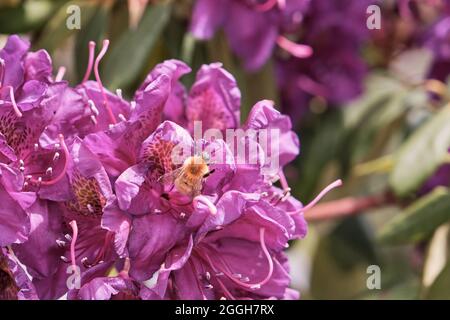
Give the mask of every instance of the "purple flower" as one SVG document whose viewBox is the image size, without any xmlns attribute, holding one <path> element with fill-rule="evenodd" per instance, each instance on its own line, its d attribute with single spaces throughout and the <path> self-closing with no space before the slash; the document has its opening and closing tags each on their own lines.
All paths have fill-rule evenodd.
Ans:
<svg viewBox="0 0 450 320">
<path fill-rule="evenodd" d="M 126 255 L 126 244 L 130 226 L 129 217 L 118 208 L 116 199 L 112 191 L 109 178 L 97 158 L 77 139 L 70 147 L 70 162 L 66 171 L 68 183 L 68 190 L 60 194 L 61 199 L 57 202 L 41 200 L 35 204 L 31 218 L 31 231 L 27 242 L 14 248 L 17 255 L 27 266 L 40 297 L 47 299 L 58 298 L 67 291 L 67 268 L 71 265 L 80 267 L 82 273 L 98 264 L 110 265 L 122 257 Z"/>
<path fill-rule="evenodd" d="M 215 216 L 209 216 L 200 230 L 187 243 L 173 247 L 162 266 L 156 274 L 157 280 L 156 285 L 150 288 L 142 287 L 141 296 L 146 299 L 245 299 L 284 298 L 290 281 L 288 271 L 287 260 L 282 252 L 290 238 L 290 233 L 285 227 L 289 225 L 294 228 L 292 221 L 283 225 L 283 221 L 291 220 L 288 214 L 275 208 L 266 208 L 264 202 L 260 204 L 256 197 L 235 192 L 231 192 L 223 196 L 217 205 L 218 211 Z"/>
<path fill-rule="evenodd" d="M 433 62 L 428 77 L 436 80 L 446 81 L 450 71 L 450 47 L 449 43 L 450 37 L 450 18 L 447 14 L 437 20 L 427 31 L 424 36 L 424 46 L 430 49 L 433 54 Z"/>
<path fill-rule="evenodd" d="M 99 265 L 92 268 L 83 273 L 79 289 L 69 290 L 67 298 L 71 300 L 135 300 L 139 299 L 140 284 L 129 277 L 128 273 L 129 265 L 129 260 L 125 260 L 123 264 L 123 270 L 116 276 L 97 276 L 102 274 L 106 275 L 110 267 L 106 264 Z"/>
<path fill-rule="evenodd" d="M 20 192 L 23 184 L 23 176 L 19 171 L 0 163 L 0 197 L 2 204 L 0 210 L 0 247 L 6 246 L 15 243 L 20 243 L 27 240 L 30 227 L 29 210 L 36 198 L 35 193 L 25 192 Z"/>
<path fill-rule="evenodd" d="M 255 70 L 261 67 L 270 57 L 274 48 L 277 44 L 297 57 L 306 57 L 312 54 L 310 47 L 295 44 L 282 35 L 286 32 L 290 32 L 300 25 L 304 13 L 309 5 L 309 0 L 298 0 L 286 1 L 269 0 L 265 1 L 247 0 L 197 0 L 195 4 L 190 28 L 195 37 L 203 40 L 212 38 L 218 28 L 223 27 L 231 47 L 237 56 L 243 60 L 246 68 L 250 70 Z"/>
<path fill-rule="evenodd" d="M 341 104 L 347 102 L 362 92 L 362 83 L 367 71 L 367 67 L 359 52 L 364 42 L 368 40 L 369 34 L 366 24 L 366 10 L 371 1 L 336 1 L 319 0 L 311 2 L 310 7 L 304 18 L 303 27 L 309 31 L 301 37 L 301 41 L 313 48 L 315 54 L 303 60 L 279 58 L 277 66 L 277 77 L 282 97 L 283 110 L 290 114 L 291 118 L 297 120 L 302 116 L 312 97 L 317 96 L 322 97 L 332 104 Z"/>
<path fill-rule="evenodd" d="M 8 250 L 0 248 L 0 300 L 37 300 L 38 298 L 36 294 L 35 289 L 26 273 L 18 263 L 12 252 Z"/>
</svg>

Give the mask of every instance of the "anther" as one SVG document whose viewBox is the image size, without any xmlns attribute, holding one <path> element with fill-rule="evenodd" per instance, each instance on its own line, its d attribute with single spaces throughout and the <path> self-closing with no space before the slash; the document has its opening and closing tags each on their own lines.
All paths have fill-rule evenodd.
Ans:
<svg viewBox="0 0 450 320">
<path fill-rule="evenodd" d="M 207 273 L 206 271 L 205 276 L 208 281 L 210 281 L 211 277 L 210 273 L 208 271 Z"/>
<path fill-rule="evenodd" d="M 130 108 L 132 112 L 136 107 L 136 102 L 135 101 L 131 101 L 130 104 Z"/>
<path fill-rule="evenodd" d="M 46 175 L 51 177 L 53 173 L 53 171 L 52 167 L 48 167 L 46 171 Z"/>
<path fill-rule="evenodd" d="M 92 101 L 94 100 L 89 99 L 91 100 L 88 100 L 88 102 L 90 109 L 95 116 L 98 116 L 99 115 L 99 111 L 95 105 L 96 104 Z"/>
<path fill-rule="evenodd" d="M 58 161 L 60 157 L 60 153 L 59 152 L 55 152 L 54 156 L 53 157 L 53 162 L 54 162 Z"/>
<path fill-rule="evenodd" d="M 123 98 L 122 95 L 122 91 L 119 87 L 117 90 L 116 88 L 116 95 L 120 98 L 122 99 Z"/>
<path fill-rule="evenodd" d="M 127 120 L 123 114 L 119 114 L 118 117 L 120 120 L 125 122 Z"/>
<path fill-rule="evenodd" d="M 91 122 L 95 125 L 97 125 L 97 123 L 98 123 L 96 118 L 95 115 L 91 115 L 90 118 Z"/>
<path fill-rule="evenodd" d="M 60 256 L 60 258 L 63 262 L 68 263 L 70 261 L 67 257 L 63 256 Z"/>
<path fill-rule="evenodd" d="M 65 237 L 69 242 L 72 241 L 72 236 L 68 234 L 65 234 Z"/>
<path fill-rule="evenodd" d="M 88 204 L 86 205 L 88 210 L 90 213 L 94 213 L 94 210 L 91 204 Z"/>
<path fill-rule="evenodd" d="M 34 151 L 37 152 L 39 147 L 39 146 L 36 142 L 34 145 Z"/>
<path fill-rule="evenodd" d="M 207 289 L 213 289 L 214 288 L 213 285 L 209 284 L 208 284 L 204 286 L 206 290 Z"/>
<path fill-rule="evenodd" d="M 64 247 L 66 246 L 66 242 L 62 240 L 57 239 L 56 242 L 56 244 L 60 247 Z"/>
</svg>

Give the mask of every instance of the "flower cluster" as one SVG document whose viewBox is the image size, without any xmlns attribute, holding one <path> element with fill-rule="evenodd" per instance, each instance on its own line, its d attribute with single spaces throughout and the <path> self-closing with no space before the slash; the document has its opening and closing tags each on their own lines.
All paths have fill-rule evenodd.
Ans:
<svg viewBox="0 0 450 320">
<path fill-rule="evenodd" d="M 45 51 L 29 52 L 29 42 L 11 35 L 0 53 L 0 195 L 2 203 L 0 210 L 0 299 L 159 299 L 236 299 L 297 298 L 299 293 L 289 288 L 289 267 L 284 251 L 289 241 L 306 236 L 307 228 L 303 215 L 322 195 L 306 207 L 290 195 L 283 168 L 299 154 L 299 142 L 291 127 L 290 118 L 277 112 L 270 100 L 257 102 L 244 124 L 240 123 L 240 92 L 234 78 L 217 63 L 202 66 L 189 92 L 178 80 L 191 69 L 181 61 L 169 60 L 156 66 L 135 93 L 132 101 L 125 100 L 119 89 L 114 94 L 103 87 L 98 70 L 109 43 L 106 39 L 98 56 L 94 57 L 95 43 L 89 45 L 89 64 L 83 81 L 73 88 L 63 79 L 63 68 L 54 78 L 50 56 Z M 269 143 L 279 146 L 267 152 L 258 141 L 268 129 L 278 132 Z M 230 130 L 253 133 L 224 140 L 216 134 Z M 249 150 L 255 161 L 240 161 L 237 156 L 240 149 Z M 199 139 L 195 134 L 195 123 L 201 123 L 203 136 Z M 270 158 L 279 158 L 278 167 L 268 170 Z M 193 150 L 192 154 L 178 154 L 181 145 L 183 150 Z M 215 137 L 207 134 L 209 129 L 216 129 Z M 324 191 L 339 185 L 339 180 Z M 89 80 L 93 70 L 96 81 Z M 279 180 L 281 187 L 274 186 Z"/>
<path fill-rule="evenodd" d="M 308 58 L 312 53 L 311 47 L 306 45 L 298 44 L 288 39 L 285 35 L 296 31 L 302 23 L 303 17 L 310 4 L 310 0 L 221 0 L 196 0 L 192 16 L 191 31 L 196 38 L 204 40 L 212 38 L 219 26 L 223 28 L 232 49 L 238 57 L 242 59 L 246 68 L 250 70 L 257 70 L 270 58 L 275 47 L 278 46 L 298 58 Z"/>
</svg>

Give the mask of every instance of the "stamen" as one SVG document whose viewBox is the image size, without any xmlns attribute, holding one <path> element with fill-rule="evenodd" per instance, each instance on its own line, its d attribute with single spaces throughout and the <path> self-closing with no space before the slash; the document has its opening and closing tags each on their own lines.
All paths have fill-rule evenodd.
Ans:
<svg viewBox="0 0 450 320">
<path fill-rule="evenodd" d="M 52 167 L 48 167 L 46 171 L 46 175 L 50 176 L 51 178 L 53 171 Z"/>
<path fill-rule="evenodd" d="M 63 262 L 68 263 L 70 261 L 67 257 L 63 256 L 60 256 L 60 258 Z"/>
<path fill-rule="evenodd" d="M 304 212 L 311 208 L 318 202 L 322 199 L 324 195 L 333 189 L 342 185 L 342 180 L 340 179 L 338 179 L 326 187 L 317 195 L 315 199 L 314 199 L 307 205 L 303 207 L 300 211 Z"/>
<path fill-rule="evenodd" d="M 123 98 L 122 94 L 122 90 L 119 88 L 117 89 L 116 90 L 116 94 L 118 97 L 122 99 Z"/>
<path fill-rule="evenodd" d="M 13 88 L 12 86 L 9 86 L 9 90 L 11 102 L 13 107 L 14 111 L 19 118 L 22 117 L 22 114 L 17 105 L 15 99 L 14 95 Z"/>
<path fill-rule="evenodd" d="M 67 147 L 64 140 L 64 137 L 61 133 L 59 136 L 60 144 L 64 152 L 65 158 L 64 164 L 63 168 L 59 174 L 55 179 L 51 180 L 42 181 L 42 177 L 39 177 L 37 182 L 45 186 L 52 185 L 58 182 L 65 176 L 67 169 L 70 155 Z M 59 158 L 59 153 L 56 152 L 53 158 L 54 162 L 55 161 Z M 31 179 L 32 182 L 36 183 L 36 180 Z"/>
<path fill-rule="evenodd" d="M 103 97 L 105 106 L 108 112 L 108 114 L 112 123 L 115 124 L 117 123 L 116 119 L 110 107 L 109 106 L 107 97 L 102 83 L 100 78 L 99 71 L 99 64 L 102 58 L 103 58 L 107 51 L 109 46 L 109 39 L 108 41 L 107 39 L 103 41 L 103 46 L 100 52 L 95 61 L 94 68 L 94 74 L 97 81 Z"/>
<path fill-rule="evenodd" d="M 202 195 L 199 195 L 195 197 L 192 202 L 194 207 L 197 207 L 198 203 L 201 203 L 207 206 L 211 214 L 214 215 L 217 213 L 217 207 L 206 197 Z"/>
<path fill-rule="evenodd" d="M 66 70 L 67 69 L 63 66 L 61 66 L 58 70 L 57 74 L 55 78 L 55 82 L 58 82 L 62 80 L 65 74 Z"/>
<path fill-rule="evenodd" d="M 118 117 L 121 121 L 126 122 L 127 120 L 123 114 L 119 114 Z"/>
<path fill-rule="evenodd" d="M 73 270 L 77 270 L 76 260 L 75 251 L 75 246 L 77 239 L 78 233 L 78 229 L 77 224 L 75 220 L 73 220 L 68 224 L 71 226 L 72 230 L 72 239 L 70 247 L 70 253 Z"/>
<path fill-rule="evenodd" d="M 88 102 L 90 109 L 95 116 L 98 116 L 99 115 L 99 111 L 95 105 L 95 104 L 91 99 L 89 100 L 88 101 Z"/>
<path fill-rule="evenodd" d="M 261 4 L 255 4 L 254 7 L 257 11 L 264 12 L 271 10 L 278 2 L 280 0 L 267 0 L 267 1 Z"/>
<path fill-rule="evenodd" d="M 231 272 L 225 268 L 222 271 L 230 280 L 243 287 L 254 290 L 254 289 L 258 289 L 269 281 L 273 274 L 274 266 L 272 258 L 266 246 L 265 241 L 265 228 L 260 228 L 260 242 L 262 251 L 266 257 L 269 265 L 268 268 L 268 272 L 265 278 L 261 281 L 257 283 L 252 284 L 248 283 L 247 279 L 245 279 L 245 282 L 238 279 L 236 277 L 238 274 L 231 274 Z M 205 256 L 210 265 L 214 270 L 218 270 L 217 269 L 212 262 L 208 255 Z M 239 274 L 241 278 L 243 276 Z M 220 280 L 216 279 L 218 281 Z"/>
<path fill-rule="evenodd" d="M 72 240 L 72 236 L 68 234 L 65 234 L 66 241 L 67 239 L 70 243 Z"/>
<path fill-rule="evenodd" d="M 130 108 L 132 112 L 136 107 L 136 101 L 131 101 L 130 104 Z"/>
<path fill-rule="evenodd" d="M 95 42 L 91 41 L 89 43 L 89 52 L 88 65 L 86 71 L 86 72 L 83 78 L 82 83 L 86 82 L 89 78 L 90 75 L 92 71 L 93 61 L 94 63 L 95 47 L 96 46 Z"/>
<path fill-rule="evenodd" d="M 129 272 L 131 265 L 129 257 L 125 258 L 123 269 L 120 271 L 119 275 L 124 278 L 127 279 L 129 276 Z"/>
<path fill-rule="evenodd" d="M 98 123 L 96 118 L 95 115 L 91 115 L 90 117 L 91 121 L 94 125 L 98 125 L 96 124 Z"/>
<path fill-rule="evenodd" d="M 5 70 L 5 62 L 4 60 L 0 58 L 0 87 L 1 89 L 4 80 Z"/>
<path fill-rule="evenodd" d="M 94 210 L 91 204 L 87 204 L 87 208 L 90 213 L 94 213 Z"/>
<path fill-rule="evenodd" d="M 57 239 L 56 242 L 56 244 L 60 247 L 65 247 L 66 243 L 65 241 Z"/>
<path fill-rule="evenodd" d="M 277 40 L 277 44 L 283 49 L 288 52 L 292 55 L 298 58 L 306 58 L 312 55 L 313 51 L 311 47 L 307 45 L 298 44 L 290 40 L 285 37 L 280 35 Z"/>
<path fill-rule="evenodd" d="M 36 142 L 34 145 L 34 150 L 35 152 L 38 151 L 39 146 Z"/>
</svg>

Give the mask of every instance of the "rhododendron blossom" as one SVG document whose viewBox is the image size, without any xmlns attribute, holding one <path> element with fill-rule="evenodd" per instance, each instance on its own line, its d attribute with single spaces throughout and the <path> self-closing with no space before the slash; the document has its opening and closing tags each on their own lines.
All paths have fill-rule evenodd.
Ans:
<svg viewBox="0 0 450 320">
<path fill-rule="evenodd" d="M 290 240 L 305 237 L 308 227 L 303 215 L 317 200 L 305 207 L 291 196 L 283 168 L 299 154 L 299 139 L 291 129 L 291 119 L 276 110 L 272 101 L 264 100 L 255 104 L 245 122 L 240 121 L 240 92 L 234 77 L 217 63 L 201 66 L 193 86 L 187 90 L 179 79 L 192 70 L 179 60 L 165 60 L 151 71 L 130 101 L 126 101 L 119 90 L 113 94 L 104 87 L 99 74 L 99 63 L 107 52 L 109 41 L 105 40 L 98 56 L 94 57 L 94 43 L 89 44 L 89 60 L 84 80 L 73 88 L 63 79 L 63 70 L 53 79 L 50 56 L 44 51 L 28 52 L 28 43 L 13 35 L 1 52 L 2 98 L 0 125 L 2 144 L 0 193 L 3 203 L 0 215 L 1 276 L 10 284 L 3 294 L 6 298 L 75 299 L 235 299 L 298 298 L 298 293 L 290 289 L 289 265 L 284 252 Z M 318 196 L 338 185 L 338 180 Z M 93 70 L 95 81 L 88 80 Z"/>
</svg>

